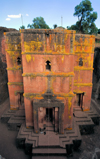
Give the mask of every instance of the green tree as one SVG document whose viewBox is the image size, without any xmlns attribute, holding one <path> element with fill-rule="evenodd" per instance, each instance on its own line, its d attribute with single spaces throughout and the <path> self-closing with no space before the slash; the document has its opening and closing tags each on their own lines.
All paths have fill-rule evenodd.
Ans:
<svg viewBox="0 0 100 159">
<path fill-rule="evenodd" d="M 98 34 L 100 34 L 100 29 L 98 29 Z"/>
<path fill-rule="evenodd" d="M 76 24 L 71 26 L 72 30 L 74 27 L 76 31 L 79 32 L 87 34 L 94 34 L 92 33 L 96 34 L 98 31 L 98 30 L 94 22 L 97 18 L 97 12 L 93 12 L 93 9 L 90 1 L 88 0 L 83 0 L 80 4 L 75 7 L 75 11 L 74 16 L 77 16 L 78 18 L 78 22 L 77 20 Z"/>
<path fill-rule="evenodd" d="M 25 29 L 25 26 L 23 25 L 19 28 L 21 29 Z"/>
<path fill-rule="evenodd" d="M 44 20 L 44 18 L 42 17 L 37 17 L 33 19 L 33 23 L 32 24 L 28 24 L 28 26 L 27 27 L 31 29 L 49 29 L 49 27 Z"/>
<path fill-rule="evenodd" d="M 70 30 L 78 30 L 76 23 L 75 25 L 67 26 L 67 29 Z"/>
<path fill-rule="evenodd" d="M 57 24 L 55 24 L 53 25 L 54 29 L 57 28 Z"/>
</svg>

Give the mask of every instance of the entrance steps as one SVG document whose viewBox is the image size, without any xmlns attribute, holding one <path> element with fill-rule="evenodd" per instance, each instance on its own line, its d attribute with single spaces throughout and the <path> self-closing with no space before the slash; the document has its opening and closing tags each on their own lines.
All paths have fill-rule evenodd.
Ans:
<svg viewBox="0 0 100 159">
<path fill-rule="evenodd" d="M 74 113 L 73 111 L 74 119 L 74 120 L 77 124 L 80 130 L 81 134 L 89 134 L 94 133 L 94 128 L 95 124 L 92 119 L 93 116 L 94 118 L 99 116 L 98 115 L 95 111 L 93 113 L 90 109 L 90 111 L 85 111 L 85 112 L 81 110 L 76 110 L 78 109 L 74 108 Z"/>
<path fill-rule="evenodd" d="M 52 159 L 59 159 L 60 158 L 65 159 L 66 157 L 66 153 L 69 154 L 71 154 L 72 149 L 77 149 L 81 144 L 81 134 L 92 133 L 94 125 L 94 123 L 97 124 L 99 120 L 98 119 L 100 118 L 100 114 L 99 116 L 96 111 L 94 111 L 91 107 L 91 110 L 86 112 L 82 111 L 80 108 L 76 107 L 75 109 L 74 107 L 73 119 L 73 123 L 72 130 L 64 130 L 64 134 L 61 134 L 54 132 L 54 128 L 51 122 L 46 122 L 45 125 L 45 129 L 44 129 L 37 134 L 35 133 L 33 128 L 26 128 L 25 121 L 25 113 L 24 108 L 17 110 L 18 111 L 13 110 L 9 110 L 3 115 L 1 119 L 5 121 L 8 121 L 8 125 L 10 125 L 10 128 L 15 130 L 17 126 L 19 126 L 19 130 L 18 135 L 16 141 L 17 147 L 25 148 L 25 152 L 28 154 L 32 154 L 34 159 L 38 158 L 41 159 L 51 159 L 50 157 L 52 157 Z M 59 156 L 57 155 L 58 153 L 59 155 Z M 15 129 L 14 127 L 15 124 Z M 46 132 L 45 134 L 43 133 Z"/>
<path fill-rule="evenodd" d="M 91 109 L 85 113 L 87 113 L 87 114 L 92 120 L 95 124 L 95 125 L 99 125 L 100 121 L 100 117 L 99 113 L 100 115 L 100 110 L 98 102 L 92 99 L 91 100 Z M 95 106 L 95 110 L 94 108 Z"/>
<path fill-rule="evenodd" d="M 66 156 L 66 149 L 60 148 L 61 147 L 57 148 L 51 147 L 52 148 L 45 147 L 47 148 L 34 148 L 32 151 L 32 155 L 35 156 L 35 155 L 42 156 L 49 156 L 47 155 L 51 156 L 55 156 L 64 155 Z"/>
<path fill-rule="evenodd" d="M 46 132 L 45 136 L 44 134 L 40 134 L 39 137 L 39 141 L 38 146 L 41 147 L 49 147 L 47 146 L 52 147 L 59 147 L 59 135 L 56 135 L 55 132 L 47 131 Z"/>
<path fill-rule="evenodd" d="M 65 130 L 65 131 L 64 135 L 59 135 L 60 146 L 64 148 L 66 148 L 66 145 L 70 147 L 73 147 L 74 150 L 79 148 L 79 147 L 81 144 L 81 139 L 82 141 L 80 131 L 78 126 L 74 119 L 73 120 L 73 125 L 72 130 Z"/>
<path fill-rule="evenodd" d="M 51 127 L 46 127 L 46 131 L 54 131 L 54 127 L 53 126 Z"/>
<path fill-rule="evenodd" d="M 25 150 L 26 154 L 33 153 L 31 154 L 35 156 L 38 155 L 49 155 L 47 154 L 54 155 L 66 155 L 66 150 L 65 148 L 61 148 L 59 142 L 59 135 L 56 135 L 56 133 L 52 131 L 46 131 L 46 134 L 45 135 L 40 133 L 39 134 L 35 134 L 33 130 L 34 129 L 26 129 L 25 123 L 23 124 L 22 125 L 20 129 L 17 137 L 16 140 L 17 147 L 23 148 L 24 146 L 25 148 Z"/>
<path fill-rule="evenodd" d="M 32 159 L 67 159 L 66 156 L 52 156 L 46 155 L 48 156 L 38 156 L 40 157 L 36 156 L 33 156 Z"/>
<path fill-rule="evenodd" d="M 39 155 L 37 156 L 42 156 L 42 155 L 46 156 L 48 155 L 55 156 L 59 155 L 61 156 L 65 156 L 71 152 L 73 147 L 78 148 L 80 146 L 81 142 L 81 137 L 79 129 L 75 123 L 73 123 L 73 129 L 71 130 L 65 130 L 65 133 L 61 135 L 62 134 L 57 134 L 56 132 L 52 131 L 46 131 L 46 134 L 42 133 L 37 134 L 35 133 L 34 132 L 32 128 L 31 129 L 27 129 L 25 125 L 25 123 L 23 123 L 19 131 L 16 141 L 17 147 L 21 147 L 19 148 L 25 147 L 25 151 L 27 155 L 28 154 L 30 153 L 34 156 Z M 48 128 L 48 125 L 47 126 Z"/>
<path fill-rule="evenodd" d="M 20 107 L 18 110 L 11 110 L 9 109 L 2 115 L 1 120 L 3 123 L 7 123 L 10 130 L 19 130 L 19 129 L 23 122 L 24 124 L 25 120 L 25 110 L 23 105 L 21 106 Z"/>
<path fill-rule="evenodd" d="M 5 112 L 1 117 L 1 122 L 6 123 L 9 121 L 10 117 L 14 115 L 15 113 L 16 115 L 16 110 L 11 110 L 9 109 L 5 111 Z"/>
<path fill-rule="evenodd" d="M 38 155 L 40 159 L 42 159 L 41 157 L 46 158 L 49 156 L 47 155 L 54 157 L 61 156 L 65 157 L 67 154 L 71 154 L 72 153 L 72 149 L 76 150 L 81 144 L 81 139 L 82 129 L 86 131 L 87 126 L 90 131 L 93 129 L 94 125 L 93 121 L 92 120 L 90 116 L 92 116 L 95 116 L 95 112 L 91 111 L 87 113 L 88 112 L 84 112 L 80 109 L 76 110 L 75 108 L 74 110 L 73 123 L 72 130 L 67 130 L 67 128 L 64 132 L 64 134 L 56 134 L 58 133 L 54 132 L 54 128 L 51 122 L 46 122 L 45 125 L 45 129 L 39 133 L 38 134 L 34 133 L 34 131 L 32 128 L 28 129 L 26 128 L 25 123 L 21 125 L 16 141 L 18 147 L 22 146 L 25 147 L 26 154 L 31 153 L 35 159 Z M 89 116 L 88 114 L 90 114 L 91 115 Z M 46 132 L 45 134 L 43 133 Z"/>
<path fill-rule="evenodd" d="M 46 131 L 50 131 L 54 132 L 54 127 L 52 123 L 50 122 L 45 122 L 46 130 Z"/>
<path fill-rule="evenodd" d="M 43 134 L 39 134 L 39 138 L 38 147 L 34 148 L 36 147 L 33 148 L 32 146 L 32 154 L 33 156 L 37 156 L 38 154 L 39 158 L 41 156 L 46 156 L 47 158 L 48 154 L 50 156 L 60 156 L 58 155 L 66 156 L 66 148 L 64 148 L 60 147 L 59 139 L 59 135 L 55 134 L 57 133 L 53 131 L 55 130 L 51 131 L 51 128 L 49 132 L 49 130 L 47 130 L 45 135 Z M 54 126 L 48 126 L 47 124 L 46 128 L 49 128 Z"/>
<path fill-rule="evenodd" d="M 16 143 L 17 147 L 21 148 L 25 148 L 26 155 L 27 154 L 33 153 L 32 152 L 32 147 L 35 148 L 33 147 L 38 147 L 39 138 L 39 134 L 35 134 L 33 130 L 33 128 L 31 128 L 27 129 L 25 124 L 24 122 L 21 126 L 16 139 Z"/>
</svg>

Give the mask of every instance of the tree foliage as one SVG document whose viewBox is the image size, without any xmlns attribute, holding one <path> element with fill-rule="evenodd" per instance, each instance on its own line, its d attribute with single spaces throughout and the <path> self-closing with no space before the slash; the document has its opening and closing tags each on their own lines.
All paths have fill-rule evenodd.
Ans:
<svg viewBox="0 0 100 159">
<path fill-rule="evenodd" d="M 100 34 L 100 29 L 98 29 L 98 34 Z"/>
<path fill-rule="evenodd" d="M 19 28 L 21 29 L 25 29 L 25 26 L 23 25 Z"/>
<path fill-rule="evenodd" d="M 57 24 L 55 24 L 53 25 L 54 29 L 57 28 Z"/>
<path fill-rule="evenodd" d="M 28 24 L 28 26 L 27 27 L 31 29 L 49 29 L 49 27 L 44 20 L 44 18 L 42 17 L 37 17 L 33 19 L 33 23 L 32 24 Z"/>
<path fill-rule="evenodd" d="M 84 33 L 87 34 L 94 34 L 92 33 L 96 34 L 98 31 L 98 30 L 94 22 L 97 18 L 97 12 L 93 12 L 93 9 L 90 1 L 88 0 L 83 0 L 80 4 L 75 7 L 75 11 L 74 16 L 77 16 L 78 18 L 78 20 L 75 25 L 73 25 L 70 27 L 68 28 L 73 30 L 74 29 L 78 32 Z"/>
</svg>

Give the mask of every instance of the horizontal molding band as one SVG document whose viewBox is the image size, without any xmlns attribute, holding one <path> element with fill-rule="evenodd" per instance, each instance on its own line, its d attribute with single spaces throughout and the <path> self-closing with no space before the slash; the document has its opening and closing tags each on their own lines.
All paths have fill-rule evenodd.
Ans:
<svg viewBox="0 0 100 159">
<path fill-rule="evenodd" d="M 41 92 L 40 94 L 38 93 L 24 93 L 23 95 L 24 97 L 32 99 L 32 98 L 37 97 L 42 97 Z"/>
<path fill-rule="evenodd" d="M 57 34 L 55 33 L 61 34 L 65 33 L 66 34 L 74 34 L 77 32 L 73 30 L 61 29 L 62 30 L 56 29 L 20 29 L 20 33 L 24 33 L 27 34 L 31 33 L 36 34 Z"/>
<path fill-rule="evenodd" d="M 21 53 L 21 49 L 11 50 L 7 50 L 6 48 L 6 52 L 11 52 L 12 50 L 12 52 L 16 51 L 20 51 Z"/>
<path fill-rule="evenodd" d="M 75 66 L 74 69 L 74 71 L 87 70 L 94 70 L 94 68 L 88 67 L 79 66 Z"/>
<path fill-rule="evenodd" d="M 22 86 L 23 84 L 23 82 L 8 82 L 8 85 L 15 85 Z"/>
<path fill-rule="evenodd" d="M 85 96 L 86 92 L 84 91 L 78 90 L 74 90 L 73 93 L 76 94 L 80 93 L 84 93 Z"/>
<path fill-rule="evenodd" d="M 71 53 L 57 52 L 23 52 L 20 54 L 24 55 L 22 54 L 35 54 L 48 55 L 69 55 L 82 54 L 94 54 L 94 52 L 77 52 Z M 7 53 L 11 52 L 12 51 L 12 52 L 16 51 L 20 51 L 21 52 L 21 50 L 10 50 L 6 50 Z"/>
<path fill-rule="evenodd" d="M 74 52 L 75 56 L 77 54 L 94 54 L 94 52 Z"/>
<path fill-rule="evenodd" d="M 74 46 L 88 46 L 93 48 L 93 46 L 94 45 L 96 44 L 94 42 L 93 44 L 93 45 L 89 45 L 91 44 L 87 44 L 81 43 L 83 44 L 78 44 L 74 42 Z"/>
<path fill-rule="evenodd" d="M 74 83 L 74 86 L 90 86 L 90 87 L 94 84 L 90 83 Z"/>
<path fill-rule="evenodd" d="M 12 43 L 6 42 L 6 44 L 11 44 L 9 45 L 13 44 L 17 44 L 15 45 L 21 44 L 21 39 L 19 43 L 17 42 L 10 42 Z"/>
<path fill-rule="evenodd" d="M 23 96 L 27 98 L 32 99 L 35 97 L 40 97 L 38 98 L 42 97 L 43 94 L 39 93 L 24 93 Z M 72 92 L 68 92 L 70 93 L 65 94 L 67 93 L 59 93 L 61 94 L 57 93 L 54 93 L 55 96 L 60 97 L 74 97 L 76 95 Z"/>
<path fill-rule="evenodd" d="M 6 68 L 6 70 L 12 70 L 13 71 L 18 70 L 22 70 L 22 65 L 20 66 L 13 67 L 9 68 Z"/>
<path fill-rule="evenodd" d="M 23 73 L 22 76 L 25 77 L 33 77 L 33 78 L 38 76 L 43 77 L 73 77 L 74 76 L 74 72 L 64 73 L 54 73 L 48 72 L 45 72 L 41 73 Z"/>
<path fill-rule="evenodd" d="M 75 53 L 68 53 L 56 52 L 23 52 L 21 53 L 22 55 L 27 54 L 34 54 L 47 55 L 73 55 Z"/>
<path fill-rule="evenodd" d="M 74 97 L 76 95 L 72 92 L 68 92 L 70 93 L 62 93 L 58 94 L 60 93 L 55 93 L 56 96 L 61 97 Z"/>
</svg>

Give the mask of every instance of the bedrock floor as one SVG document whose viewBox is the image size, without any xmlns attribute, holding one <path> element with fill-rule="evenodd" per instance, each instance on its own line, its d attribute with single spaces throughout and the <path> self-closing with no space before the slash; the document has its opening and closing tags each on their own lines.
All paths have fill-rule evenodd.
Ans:
<svg viewBox="0 0 100 159">
<path fill-rule="evenodd" d="M 12 131 L 8 130 L 8 128 L 6 124 L 0 122 L 0 154 L 7 159 L 12 159 L 10 158 L 17 159 L 19 158 L 24 159 L 29 159 L 32 157 L 30 156 L 25 154 L 23 149 L 17 149 L 16 146 L 15 142 L 18 132 L 19 131 Z M 88 135 L 88 143 L 87 140 L 87 135 L 82 136 L 83 141 L 81 146 L 79 150 L 76 152 L 74 152 L 74 156 L 70 158 L 72 158 L 76 159 L 80 158 L 80 156 L 88 154 L 89 157 L 89 155 L 91 156 L 94 151 L 94 149 L 92 149 L 100 146 L 99 143 L 97 135 L 98 134 L 100 133 L 100 127 L 99 125 L 95 127 L 94 127 L 96 134 Z M 65 156 L 39 156 L 35 155 L 31 158 L 37 159 L 41 159 L 43 158 L 54 159 L 59 158 L 64 159 L 67 157 Z M 9 100 L 6 100 L 4 104 L 3 102 L 3 105 L 4 106 L 0 105 L 0 115 L 1 117 L 2 113 L 3 115 L 5 110 L 9 109 Z M 81 113 L 76 113 L 76 119 L 77 125 L 80 125 L 78 114 L 80 114 Z M 91 148 L 92 152 L 90 154 L 89 147 L 91 147 L 90 142 L 92 140 L 94 141 L 93 145 L 95 145 Z M 43 134 L 42 134 L 40 142 L 41 140 L 42 142 L 42 137 L 47 138 L 48 133 L 46 132 L 46 136 Z M 93 111 L 89 112 L 89 117 L 93 116 Z M 33 151 L 35 150 L 35 154 L 37 154 L 38 150 L 36 150 L 33 147 L 32 152 L 33 153 L 34 153 Z M 46 128 L 50 130 L 48 132 L 50 131 L 52 134 L 52 129 L 50 128 Z M 54 150 L 57 151 L 59 150 L 59 147 L 57 147 L 57 149 Z M 81 118 L 81 121 L 84 126 L 84 120 L 83 122 Z M 9 123 L 11 124 L 12 120 L 11 119 Z M 50 149 L 46 151 L 48 152 L 49 150 L 49 152 L 51 151 Z M 18 116 L 17 118 L 16 122 L 18 120 Z M 41 146 L 41 141 L 40 143 L 40 148 Z M 61 142 L 64 140 L 60 139 L 63 140 L 59 142 Z M 91 104 L 94 105 L 94 103 Z M 85 124 L 87 122 L 86 120 Z M 59 136 L 57 135 L 56 135 L 57 137 Z M 92 120 L 91 123 L 92 125 Z M 67 135 L 67 130 L 66 133 Z M 64 147 L 64 142 L 63 145 Z M 97 143 L 96 145 L 94 144 Z M 83 152 L 86 151 L 85 153 Z M 78 111 L 80 111 L 79 109 Z M 94 140 L 95 138 L 95 142 Z M 41 151 L 40 152 L 41 154 Z M 60 151 L 59 152 L 60 154 Z"/>
</svg>

